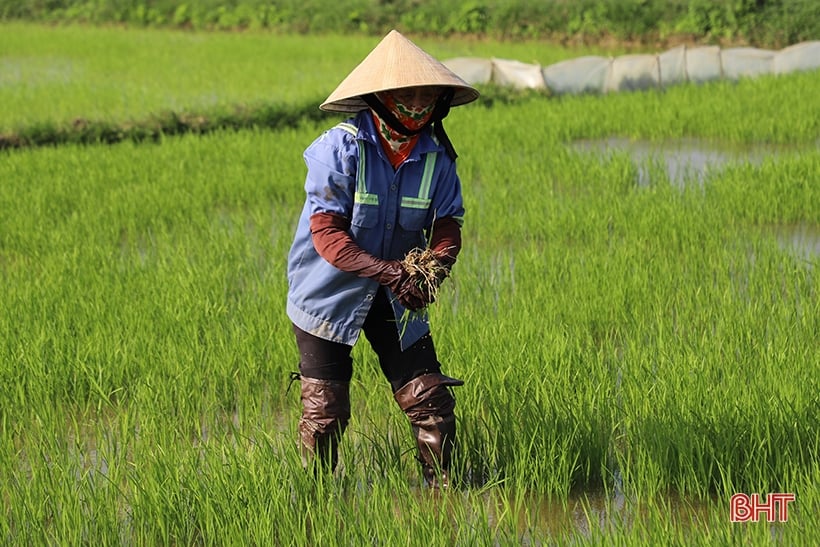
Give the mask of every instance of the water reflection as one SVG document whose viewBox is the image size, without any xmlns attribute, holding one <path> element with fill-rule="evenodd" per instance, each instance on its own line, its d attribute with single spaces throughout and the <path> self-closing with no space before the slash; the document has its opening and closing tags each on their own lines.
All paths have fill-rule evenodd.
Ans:
<svg viewBox="0 0 820 547">
<path fill-rule="evenodd" d="M 780 244 L 783 247 L 797 254 L 797 256 L 811 262 L 815 262 L 820 256 L 820 225 L 805 223 L 774 226 L 768 228 Z"/>
<path fill-rule="evenodd" d="M 693 182 L 702 183 L 710 171 L 731 163 L 749 163 L 758 166 L 764 159 L 789 151 L 786 146 L 758 145 L 739 147 L 722 146 L 693 139 L 679 139 L 661 142 L 635 141 L 623 138 L 613 137 L 607 139 L 575 141 L 571 146 L 575 150 L 590 153 L 594 153 L 603 158 L 614 152 L 626 152 L 632 157 L 639 171 L 638 184 L 644 186 L 649 185 L 652 181 L 652 166 L 659 163 L 672 183 L 681 186 Z"/>
<path fill-rule="evenodd" d="M 777 156 L 795 150 L 787 146 L 774 145 L 723 146 L 694 139 L 682 139 L 660 142 L 634 141 L 623 138 L 614 137 L 600 140 L 580 140 L 571 144 L 572 149 L 603 159 L 615 153 L 626 153 L 631 157 L 638 171 L 638 186 L 649 186 L 653 181 L 653 173 L 657 174 L 656 168 L 660 167 L 670 182 L 680 188 L 688 184 L 703 184 L 709 173 L 732 163 L 758 165 L 768 158 Z M 814 261 L 820 254 L 820 225 L 807 223 L 766 227 L 765 231 L 774 235 L 782 247 L 809 261 Z"/>
<path fill-rule="evenodd" d="M 483 494 L 485 498 L 483 504 L 487 509 L 486 517 L 491 528 L 498 530 L 508 530 L 512 527 L 523 544 L 554 544 L 562 538 L 574 541 L 581 537 L 588 538 L 601 537 L 612 532 L 628 530 L 638 522 L 674 522 L 683 530 L 706 523 L 714 518 L 715 512 L 722 510 L 723 504 L 716 498 L 700 500 L 671 493 L 664 494 L 652 500 L 639 501 L 618 493 L 608 493 L 602 490 L 590 490 L 571 494 L 569 498 L 562 500 L 551 499 L 532 494 L 507 493 L 502 489 L 494 489 Z"/>
</svg>

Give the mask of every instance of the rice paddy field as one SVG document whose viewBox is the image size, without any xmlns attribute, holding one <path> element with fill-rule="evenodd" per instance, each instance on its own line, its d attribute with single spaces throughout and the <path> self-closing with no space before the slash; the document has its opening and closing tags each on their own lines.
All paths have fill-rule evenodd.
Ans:
<svg viewBox="0 0 820 547">
<path fill-rule="evenodd" d="M 339 476 L 315 478 L 302 469 L 297 446 L 298 386 L 288 389 L 298 356 L 285 312 L 287 253 L 303 199 L 303 149 L 338 117 L 307 121 L 279 131 L 254 129 L 162 138 L 159 142 L 34 148 L 0 151 L 0 541 L 7 545 L 75 544 L 438 545 L 808 545 L 820 537 L 820 303 L 818 292 L 820 202 L 820 71 L 630 94 L 554 98 L 529 94 L 512 101 L 485 100 L 452 110 L 446 125 L 458 152 L 466 209 L 463 253 L 429 314 L 443 370 L 467 383 L 456 391 L 459 434 L 454 489 L 438 492 L 423 488 L 409 429 L 367 344 L 354 348 L 353 416 L 342 446 Z M 220 34 L 3 24 L 0 28 L 0 132 L 40 124 L 70 124 L 73 119 L 142 120 L 154 111 L 261 102 L 301 105 L 320 102 L 378 41 L 367 37 Z M 545 64 L 590 53 L 538 43 L 418 42 L 439 59 L 468 55 L 503 57 Z M 736 493 L 794 493 L 786 522 L 730 522 L 730 497 Z M 682 143 L 701 151 L 721 151 L 721 161 L 670 173 L 667 150 Z M 633 146 L 654 152 L 636 157 Z"/>
</svg>

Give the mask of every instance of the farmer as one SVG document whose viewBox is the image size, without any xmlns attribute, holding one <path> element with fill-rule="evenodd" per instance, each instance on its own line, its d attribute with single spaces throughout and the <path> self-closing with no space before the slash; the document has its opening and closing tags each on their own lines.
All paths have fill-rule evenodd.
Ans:
<svg viewBox="0 0 820 547">
<path fill-rule="evenodd" d="M 476 100 L 477 91 L 394 29 L 345 79 L 319 108 L 326 111 L 350 113 L 354 116 L 325 132 L 306 149 L 306 200 L 288 258 L 288 310 L 299 350 L 302 412 L 299 427 L 303 463 L 332 470 L 336 467 L 338 447 L 350 416 L 349 384 L 353 373 L 351 351 L 362 331 L 378 357 L 381 370 L 391 386 L 395 400 L 412 425 L 425 480 L 432 487 L 447 486 L 450 459 L 456 436 L 455 401 L 449 389 L 464 382 L 442 374 L 424 312 L 415 314 L 433 302 L 435 290 L 455 262 L 461 246 L 462 196 L 455 164 L 456 155 L 441 123 L 451 107 Z M 427 287 L 400 262 L 412 249 L 427 247 L 427 241 L 441 268 Z"/>
</svg>

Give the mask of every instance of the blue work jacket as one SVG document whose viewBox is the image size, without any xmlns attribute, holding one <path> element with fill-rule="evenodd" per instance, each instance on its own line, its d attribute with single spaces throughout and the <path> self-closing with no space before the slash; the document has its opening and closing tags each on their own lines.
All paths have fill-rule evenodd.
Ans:
<svg viewBox="0 0 820 547">
<path fill-rule="evenodd" d="M 325 132 L 304 151 L 304 159 L 308 168 L 305 186 L 307 196 L 288 258 L 288 316 L 297 327 L 318 337 L 349 345 L 355 344 L 379 286 L 376 281 L 339 270 L 321 257 L 315 249 L 310 230 L 310 216 L 322 212 L 336 213 L 350 220 L 350 235 L 363 250 L 382 259 L 402 259 L 413 247 L 426 247 L 426 236 L 436 218 L 454 217 L 461 223 L 464 213 L 460 181 L 457 175 L 455 163 L 429 132 L 422 133 L 407 160 L 394 170 L 383 150 L 370 112 L 364 109 L 354 117 Z M 430 331 L 426 314 L 408 314 L 411 318 L 404 317 L 406 310 L 388 288 L 403 351 Z"/>
</svg>

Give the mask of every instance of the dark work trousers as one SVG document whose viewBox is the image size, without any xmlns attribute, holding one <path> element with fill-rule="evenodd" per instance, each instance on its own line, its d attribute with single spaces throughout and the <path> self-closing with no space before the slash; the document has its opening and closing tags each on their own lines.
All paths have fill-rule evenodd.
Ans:
<svg viewBox="0 0 820 547">
<path fill-rule="evenodd" d="M 378 357 L 381 370 L 395 392 L 412 379 L 425 373 L 440 372 L 440 367 L 430 334 L 425 335 L 405 351 L 401 351 L 396 320 L 385 289 L 380 287 L 377 293 L 363 326 L 365 336 Z M 351 354 L 352 346 L 319 338 L 300 329 L 294 325 L 293 327 L 300 356 L 299 373 L 305 377 L 348 382 L 352 379 L 353 367 Z"/>
</svg>

